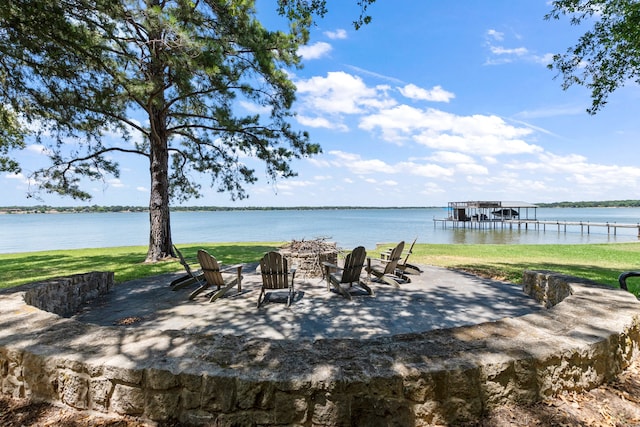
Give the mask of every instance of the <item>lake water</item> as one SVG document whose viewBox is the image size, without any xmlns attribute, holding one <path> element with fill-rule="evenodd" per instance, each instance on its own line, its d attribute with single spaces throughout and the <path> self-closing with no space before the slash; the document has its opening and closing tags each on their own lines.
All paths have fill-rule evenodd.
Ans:
<svg viewBox="0 0 640 427">
<path fill-rule="evenodd" d="M 443 228 L 441 224 L 434 224 L 433 218 L 440 219 L 447 217 L 446 208 L 422 208 L 418 209 L 365 209 L 297 210 L 218 211 L 204 212 L 173 212 L 171 218 L 173 243 L 279 241 L 310 239 L 324 237 L 337 242 L 339 247 L 349 249 L 359 245 L 371 248 L 378 242 L 412 241 L 416 236 L 419 243 L 462 244 L 547 244 L 562 243 L 571 244 L 623 242 L 638 241 L 638 229 L 618 229 L 615 235 L 607 233 L 607 228 L 591 226 L 589 234 L 581 232 L 579 227 L 569 227 L 566 233 L 548 225 L 546 231 L 531 229 L 495 229 L 488 230 Z M 66 214 L 12 214 L 0 215 L 0 253 L 28 252 L 42 250 L 148 245 L 149 223 L 147 213 L 70 213 Z M 640 223 L 640 208 L 538 208 L 536 215 L 537 220 L 606 222 L 636 224 Z"/>
</svg>

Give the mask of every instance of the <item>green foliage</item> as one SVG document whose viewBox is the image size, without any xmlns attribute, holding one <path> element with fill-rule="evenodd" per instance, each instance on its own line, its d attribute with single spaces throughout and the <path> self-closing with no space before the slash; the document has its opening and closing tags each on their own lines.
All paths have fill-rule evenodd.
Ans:
<svg viewBox="0 0 640 427">
<path fill-rule="evenodd" d="M 592 115 L 604 107 L 610 94 L 630 81 L 640 83 L 640 3 L 635 0 L 554 0 L 552 11 L 545 17 L 549 19 L 558 19 L 563 16 L 569 16 L 572 25 L 589 24 L 593 27 L 582 35 L 575 46 L 569 48 L 565 54 L 556 54 L 549 68 L 555 68 L 563 78 L 563 88 L 566 89 L 575 84 L 585 86 L 591 90 L 592 106 L 587 111 Z"/>
<path fill-rule="evenodd" d="M 10 172 L 17 173 L 21 171 L 19 164 L 8 155 L 12 150 L 24 148 L 24 134 L 28 132 L 20 126 L 16 113 L 0 103 L 0 172 Z M 4 80 L 2 67 L 0 69 L 0 81 Z"/>
<path fill-rule="evenodd" d="M 273 180 L 295 176 L 288 163 L 294 158 L 316 154 L 321 150 L 318 145 L 309 143 L 307 133 L 292 130 L 289 120 L 296 90 L 283 69 L 299 66 L 298 46 L 307 41 L 307 30 L 310 23 L 306 16 L 293 16 L 289 32 L 266 30 L 257 19 L 253 1 L 208 0 L 203 2 L 110 0 L 89 2 L 85 0 L 8 0 L 0 10 L 0 104 L 20 113 L 21 119 L 37 128 L 36 141 L 46 145 L 52 165 L 35 172 L 33 177 L 41 190 L 85 200 L 91 196 L 81 188 L 81 177 L 102 181 L 108 175 L 119 177 L 119 168 L 111 154 L 121 152 L 143 156 L 159 168 L 171 157 L 172 167 L 165 184 L 161 175 L 156 178 L 176 201 L 200 196 L 200 189 L 192 175 L 200 173 L 211 177 L 211 185 L 234 198 L 245 198 L 244 185 L 256 181 L 255 171 L 240 159 L 246 156 L 260 159 L 265 166 L 267 177 Z M 266 110 L 268 114 L 238 114 L 237 104 L 244 100 Z M 0 132 L 15 131 L 6 119 L 3 109 L 0 113 Z M 121 139 L 105 140 L 106 133 L 121 135 Z M 142 141 L 132 144 L 132 135 L 142 135 Z"/>
<path fill-rule="evenodd" d="M 552 208 L 558 207 L 559 208 L 581 208 L 604 207 L 640 207 L 640 200 L 613 200 L 609 201 L 582 201 L 574 202 L 568 201 L 548 203 L 536 203 L 537 206 L 543 208 L 549 207 Z"/>
<path fill-rule="evenodd" d="M 288 17 L 289 20 L 294 21 L 313 22 L 313 15 L 323 16 L 327 13 L 326 0 L 278 0 L 278 12 L 282 15 Z M 358 0 L 357 3 L 361 10 L 359 17 L 353 23 L 356 30 L 371 22 L 372 18 L 367 13 L 368 7 L 377 0 Z"/>
</svg>

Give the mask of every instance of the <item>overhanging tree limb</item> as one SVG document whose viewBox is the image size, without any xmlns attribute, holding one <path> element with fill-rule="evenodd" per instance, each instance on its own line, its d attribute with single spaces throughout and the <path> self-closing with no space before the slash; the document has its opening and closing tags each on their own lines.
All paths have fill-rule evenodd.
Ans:
<svg viewBox="0 0 640 427">
<path fill-rule="evenodd" d="M 591 24 L 591 28 L 580 37 L 576 45 L 567 49 L 566 53 L 554 55 L 553 62 L 548 68 L 557 70 L 558 74 L 563 80 L 562 86 L 564 90 L 574 85 L 586 86 L 591 92 L 592 106 L 586 110 L 591 114 L 595 114 L 606 105 L 609 95 L 629 82 L 640 83 L 640 3 L 636 0 L 557 0 L 552 2 L 553 8 L 545 19 L 559 19 L 564 16 L 568 16 L 572 25 Z"/>
</svg>

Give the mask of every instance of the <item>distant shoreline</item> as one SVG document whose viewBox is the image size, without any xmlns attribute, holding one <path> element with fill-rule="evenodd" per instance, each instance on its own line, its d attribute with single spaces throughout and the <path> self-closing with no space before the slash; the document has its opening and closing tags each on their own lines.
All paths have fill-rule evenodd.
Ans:
<svg viewBox="0 0 640 427">
<path fill-rule="evenodd" d="M 208 206 L 191 206 L 187 207 L 171 207 L 171 212 L 195 212 L 218 211 L 267 211 L 290 210 L 387 210 L 410 209 L 447 209 L 443 206 L 405 207 L 377 207 L 355 206 L 323 206 L 318 207 L 308 206 L 286 207 L 230 207 Z M 147 207 L 129 206 L 100 206 L 78 207 L 61 207 L 43 206 L 21 207 L 14 206 L 10 207 L 0 207 L 0 214 L 49 214 L 72 213 L 141 213 L 150 211 Z"/>
<path fill-rule="evenodd" d="M 70 213 L 113 213 L 118 212 L 122 213 L 149 212 L 148 207 L 138 206 L 58 206 L 38 205 L 36 206 L 14 206 L 0 207 L 0 214 L 47 214 Z M 362 206 L 306 206 L 284 207 L 236 207 L 214 206 L 178 206 L 170 208 L 172 212 L 222 211 L 259 211 L 282 210 L 358 210 L 387 209 L 391 210 L 406 209 L 435 209 L 439 208 L 446 209 L 446 206 L 404 206 L 384 207 Z M 640 207 L 640 200 L 614 200 L 612 201 L 556 202 L 550 203 L 535 203 L 538 208 L 635 208 Z"/>
</svg>

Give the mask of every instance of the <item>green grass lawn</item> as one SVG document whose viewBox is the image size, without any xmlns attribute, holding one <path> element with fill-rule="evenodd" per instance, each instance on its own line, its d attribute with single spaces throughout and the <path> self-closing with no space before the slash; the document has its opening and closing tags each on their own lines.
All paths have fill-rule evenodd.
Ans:
<svg viewBox="0 0 640 427">
<path fill-rule="evenodd" d="M 573 245 L 470 245 L 416 244 L 409 262 L 467 270 L 517 283 L 521 282 L 523 270 L 536 269 L 550 270 L 592 280 L 617 287 L 617 278 L 622 271 L 640 270 L 640 242 L 628 243 Z M 114 271 L 116 283 L 157 274 L 182 271 L 182 267 L 176 260 L 153 264 L 144 264 L 147 246 L 52 251 L 9 254 L 0 254 L 0 288 L 9 287 L 50 278 L 91 271 Z M 178 246 L 186 257 L 193 260 L 198 249 L 204 248 L 224 264 L 248 263 L 258 261 L 264 254 L 285 242 L 243 242 L 218 244 L 208 243 L 196 243 Z M 640 289 L 640 279 L 628 281 L 632 292 L 638 296 Z M 392 244 L 368 249 L 368 255 L 377 257 L 381 249 L 388 248 Z"/>
<path fill-rule="evenodd" d="M 0 288 L 4 288 L 46 279 L 56 277 L 92 271 L 114 271 L 116 283 L 163 273 L 184 271 L 177 259 L 153 264 L 144 263 L 147 252 L 147 246 L 134 246 L 91 249 L 46 251 L 10 254 L 0 254 Z M 282 242 L 245 242 L 241 243 L 197 243 L 177 246 L 189 262 L 196 263 L 196 254 L 198 249 L 204 249 L 213 255 L 224 265 L 258 261 L 265 253 L 278 247 Z"/>
</svg>

